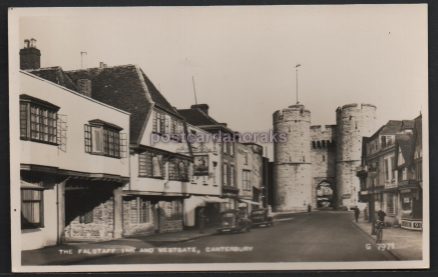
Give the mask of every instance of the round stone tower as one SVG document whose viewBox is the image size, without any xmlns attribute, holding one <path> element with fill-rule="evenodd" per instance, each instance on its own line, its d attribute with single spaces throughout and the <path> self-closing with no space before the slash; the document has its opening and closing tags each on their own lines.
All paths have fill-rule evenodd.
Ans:
<svg viewBox="0 0 438 277">
<path fill-rule="evenodd" d="M 304 105 L 297 104 L 275 112 L 273 116 L 274 133 L 287 135 L 287 140 L 274 143 L 274 211 L 302 211 L 307 210 L 307 205 L 312 204 L 312 185 L 310 147 L 310 127 L 311 115 L 310 111 L 305 109 Z"/>
<path fill-rule="evenodd" d="M 360 190 L 360 183 L 359 179 L 356 175 L 356 168 L 361 165 L 362 147 L 362 138 L 370 136 L 375 132 L 376 106 L 369 104 L 349 104 L 337 108 L 336 112 L 337 132 L 336 174 L 336 184 L 337 206 L 351 207 L 357 205 L 358 199 L 358 194 Z"/>
</svg>

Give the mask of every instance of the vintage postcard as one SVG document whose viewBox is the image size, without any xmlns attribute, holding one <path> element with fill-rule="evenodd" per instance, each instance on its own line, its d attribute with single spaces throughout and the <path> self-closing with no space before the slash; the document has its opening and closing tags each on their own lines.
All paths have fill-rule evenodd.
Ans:
<svg viewBox="0 0 438 277">
<path fill-rule="evenodd" d="M 427 5 L 337 5 L 55 8 L 9 8 L 10 113 L 12 269 L 16 272 L 181 271 L 372 269 L 429 268 L 428 92 Z"/>
</svg>

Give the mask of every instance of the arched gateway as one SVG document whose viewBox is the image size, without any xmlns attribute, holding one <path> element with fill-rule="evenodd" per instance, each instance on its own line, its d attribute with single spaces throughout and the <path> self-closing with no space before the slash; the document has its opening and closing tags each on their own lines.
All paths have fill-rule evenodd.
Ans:
<svg viewBox="0 0 438 277">
<path fill-rule="evenodd" d="M 334 205 L 334 191 L 331 183 L 330 183 L 326 181 L 323 181 L 317 185 L 316 190 L 317 204 L 317 208 L 326 208 L 333 207 Z"/>
</svg>

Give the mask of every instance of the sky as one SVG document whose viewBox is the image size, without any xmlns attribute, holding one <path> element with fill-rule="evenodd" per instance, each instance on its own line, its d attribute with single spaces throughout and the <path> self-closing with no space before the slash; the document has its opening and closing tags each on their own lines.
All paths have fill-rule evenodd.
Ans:
<svg viewBox="0 0 438 277">
<path fill-rule="evenodd" d="M 381 126 L 389 120 L 412 119 L 426 109 L 427 85 L 427 10 L 425 5 L 338 5 L 308 6 L 163 7 L 103 8 L 49 8 L 27 9 L 21 15 L 19 22 L 19 38 L 21 47 L 25 38 L 35 38 L 42 55 L 41 66 L 60 66 L 67 70 L 81 68 L 81 51 L 88 52 L 84 59 L 84 67 L 97 67 L 100 61 L 110 66 L 126 64 L 135 64 L 140 66 L 171 104 L 179 108 L 187 108 L 194 103 L 192 75 L 195 79 L 198 103 L 207 103 L 210 107 L 210 115 L 220 122 L 226 122 L 233 130 L 243 132 L 272 130 L 272 113 L 295 103 L 296 82 L 295 65 L 299 63 L 299 100 L 312 112 L 312 125 L 335 124 L 335 108 L 350 103 L 370 103 L 377 106 L 377 126 Z"/>
</svg>

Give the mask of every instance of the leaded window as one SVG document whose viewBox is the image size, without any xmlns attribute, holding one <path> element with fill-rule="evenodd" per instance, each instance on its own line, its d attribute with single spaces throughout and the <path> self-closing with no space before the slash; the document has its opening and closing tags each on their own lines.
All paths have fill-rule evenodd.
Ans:
<svg viewBox="0 0 438 277">
<path fill-rule="evenodd" d="M 43 190 L 35 189 L 21 189 L 21 215 L 22 229 L 35 228 L 44 227 L 43 224 Z"/>
<path fill-rule="evenodd" d="M 84 126 L 84 142 L 85 152 L 93 154 L 102 155 L 118 158 L 125 157 L 126 153 L 126 134 L 120 132 L 122 129 L 119 127 L 112 124 L 107 123 L 100 120 L 94 120 Z"/>
<path fill-rule="evenodd" d="M 45 101 L 26 95 L 20 95 L 20 139 L 29 140 L 52 144 L 58 144 L 57 137 L 57 122 L 58 116 L 57 114 L 59 107 Z"/>
</svg>

